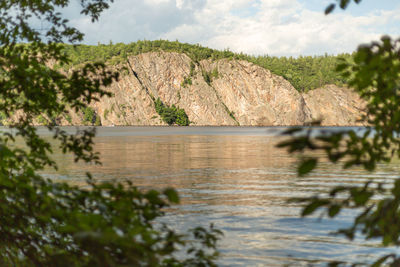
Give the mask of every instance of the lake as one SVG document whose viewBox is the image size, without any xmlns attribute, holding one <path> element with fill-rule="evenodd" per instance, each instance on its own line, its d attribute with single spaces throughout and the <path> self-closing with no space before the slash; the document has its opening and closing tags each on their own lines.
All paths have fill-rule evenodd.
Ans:
<svg viewBox="0 0 400 267">
<path fill-rule="evenodd" d="M 85 177 L 85 172 L 90 171 L 96 179 L 106 181 L 130 180 L 136 185 L 143 188 L 157 188 L 174 187 L 180 192 L 182 204 L 174 207 L 164 219 L 173 227 L 181 231 L 197 225 L 208 226 L 211 222 L 225 233 L 220 243 L 221 258 L 218 263 L 222 266 L 307 266 L 311 264 L 321 265 L 333 260 L 353 262 L 373 260 L 387 251 L 379 248 L 377 242 L 357 239 L 351 243 L 342 237 L 331 235 L 330 232 L 349 225 L 354 215 L 350 212 L 346 211 L 336 219 L 299 218 L 301 208 L 296 204 L 286 202 L 289 198 L 307 196 L 326 192 L 335 185 L 361 184 L 369 179 L 389 181 L 398 177 L 399 169 L 398 164 L 380 165 L 375 173 L 369 173 L 357 168 L 344 170 L 337 166 L 324 162 L 317 170 L 307 177 L 299 178 L 296 174 L 296 157 L 274 146 L 283 138 L 278 135 L 285 128 L 267 127 L 100 127 L 95 142 L 95 149 L 101 154 L 102 166 L 87 165 L 82 163 L 74 164 L 71 156 L 56 152 L 55 158 L 59 163 L 59 172 L 47 171 L 45 175 L 80 185 Z M 45 135 L 43 128 L 38 131 Z M 75 128 L 65 128 L 72 132 Z"/>
</svg>

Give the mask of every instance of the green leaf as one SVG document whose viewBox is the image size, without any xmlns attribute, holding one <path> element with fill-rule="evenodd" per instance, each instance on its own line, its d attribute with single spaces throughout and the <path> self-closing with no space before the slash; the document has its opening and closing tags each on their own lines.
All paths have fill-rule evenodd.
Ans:
<svg viewBox="0 0 400 267">
<path fill-rule="evenodd" d="M 150 190 L 146 193 L 146 197 L 150 202 L 151 203 L 157 204 L 161 202 L 160 198 L 159 197 L 160 193 L 158 191 L 154 190 Z"/>
<path fill-rule="evenodd" d="M 328 204 L 329 204 L 329 201 L 325 200 L 318 199 L 314 199 L 313 201 L 304 208 L 301 214 L 302 217 L 307 216 L 313 213 L 319 208 Z"/>
<path fill-rule="evenodd" d="M 307 174 L 313 170 L 316 166 L 318 161 L 316 158 L 310 158 L 312 159 L 303 160 L 299 166 L 298 168 L 298 172 L 299 176 L 303 176 Z"/>
<path fill-rule="evenodd" d="M 176 190 L 172 188 L 168 188 L 164 190 L 164 194 L 166 195 L 168 199 L 171 203 L 176 203 L 177 205 L 180 201 L 180 200 L 179 196 Z"/>
<path fill-rule="evenodd" d="M 334 217 L 340 212 L 341 208 L 341 206 L 336 204 L 335 204 L 331 206 L 330 206 L 328 210 L 328 213 L 329 217 Z"/>
<path fill-rule="evenodd" d="M 341 265 L 345 263 L 344 262 L 338 261 L 332 261 L 334 262 L 329 262 L 328 265 L 328 267 L 336 267 Z"/>
<path fill-rule="evenodd" d="M 336 5 L 334 4 L 330 4 L 325 10 L 325 15 L 328 15 L 329 14 L 335 9 Z"/>
<path fill-rule="evenodd" d="M 350 1 L 351 0 L 340 0 L 340 5 L 339 3 L 340 7 L 340 8 L 345 9 L 346 9 Z"/>
<path fill-rule="evenodd" d="M 392 257 L 396 257 L 395 256 L 394 254 L 389 254 L 387 255 L 386 255 L 380 258 L 371 265 L 371 267 L 379 267 L 388 259 Z"/>
<path fill-rule="evenodd" d="M 354 203 L 358 206 L 364 206 L 371 197 L 372 197 L 373 193 L 366 191 L 351 190 L 353 191 L 351 192 L 353 199 Z"/>
</svg>

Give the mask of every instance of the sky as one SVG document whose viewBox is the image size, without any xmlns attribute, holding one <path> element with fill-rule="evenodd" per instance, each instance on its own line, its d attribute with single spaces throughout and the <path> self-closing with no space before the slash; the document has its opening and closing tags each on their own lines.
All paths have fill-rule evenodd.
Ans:
<svg viewBox="0 0 400 267">
<path fill-rule="evenodd" d="M 400 36 L 400 1 L 392 0 L 363 0 L 359 5 L 353 4 L 345 11 L 338 9 L 331 15 L 324 16 L 324 8 L 335 0 L 115 0 L 108 9 L 103 13 L 98 22 L 92 23 L 90 19 L 79 14 L 79 5 L 77 1 L 67 9 L 63 11 L 70 20 L 71 24 L 81 30 L 85 35 L 84 43 L 91 44 L 117 42 L 129 43 L 139 40 L 152 40 L 161 39 L 198 44 L 217 49 L 228 49 L 232 51 L 255 55 L 289 56 L 335 54 L 354 51 L 359 44 L 377 40 L 383 35 Z"/>
</svg>

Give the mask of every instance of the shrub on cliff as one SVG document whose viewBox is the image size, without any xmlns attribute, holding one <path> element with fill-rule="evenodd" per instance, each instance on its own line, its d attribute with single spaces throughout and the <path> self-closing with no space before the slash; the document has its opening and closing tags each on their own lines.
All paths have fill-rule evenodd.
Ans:
<svg viewBox="0 0 400 267">
<path fill-rule="evenodd" d="M 96 115 L 94 109 L 88 106 L 89 107 L 85 107 L 82 112 L 83 112 L 83 121 L 85 125 L 91 125 L 95 122 L 96 118 Z"/>
<path fill-rule="evenodd" d="M 158 98 L 157 98 L 154 103 L 155 103 L 155 108 L 157 113 L 161 116 L 162 120 L 168 124 L 169 125 L 175 124 L 175 123 L 180 126 L 188 126 L 190 123 L 187 115 L 184 109 L 177 108 L 175 105 L 170 106 L 172 107 L 167 106 Z"/>
<path fill-rule="evenodd" d="M 186 113 L 183 109 L 178 109 L 176 112 L 176 123 L 181 126 L 188 126 L 190 122 L 189 121 L 188 117 Z"/>
</svg>

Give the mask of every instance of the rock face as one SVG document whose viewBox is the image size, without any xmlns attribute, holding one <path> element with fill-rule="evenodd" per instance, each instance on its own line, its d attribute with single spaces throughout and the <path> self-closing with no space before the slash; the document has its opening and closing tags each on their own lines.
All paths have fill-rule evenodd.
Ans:
<svg viewBox="0 0 400 267">
<path fill-rule="evenodd" d="M 302 96 L 293 87 L 290 83 L 281 77 L 273 74 L 267 70 L 245 61 L 230 61 L 225 59 L 212 63 L 207 61 L 202 63 L 204 69 L 208 71 L 217 70 L 219 75 L 217 79 L 213 80 L 211 85 L 219 99 L 233 114 L 237 122 L 241 125 L 261 126 L 262 125 L 302 125 L 307 121 L 311 120 L 311 116 Z"/>
<path fill-rule="evenodd" d="M 330 85 L 301 95 L 289 82 L 265 69 L 248 62 L 224 59 L 216 61 L 206 60 L 196 63 L 184 54 L 165 52 L 151 52 L 128 58 L 127 64 L 120 66 L 121 70 L 120 80 L 108 88 L 115 96 L 105 97 L 98 102 L 91 105 L 98 123 L 105 126 L 116 125 L 166 125 L 156 111 L 154 101 L 157 97 L 166 105 L 174 105 L 185 110 L 192 125 L 207 125 L 224 126 L 233 125 L 274 126 L 305 125 L 316 119 L 322 119 L 322 125 L 337 125 L 344 126 L 361 124 L 356 121 L 361 117 L 364 104 L 359 97 L 348 89 Z M 61 125 L 79 125 L 93 123 L 84 120 L 84 113 L 71 111 L 68 119 L 63 118 L 58 121 Z"/>
<path fill-rule="evenodd" d="M 365 110 L 366 103 L 362 101 L 358 94 L 346 88 L 341 88 L 333 85 L 329 85 L 324 87 L 309 91 L 308 93 L 303 95 L 306 104 L 310 111 L 313 120 L 321 120 L 322 125 L 331 126 L 354 125 L 362 125 L 366 124 L 361 121 L 363 115 L 366 115 Z"/>
<path fill-rule="evenodd" d="M 210 60 L 205 60 L 197 64 L 192 63 L 191 59 L 184 54 L 159 52 L 142 54 L 138 56 L 129 58 L 129 73 L 111 87 L 111 91 L 116 95 L 111 99 L 105 99 L 96 105 L 100 115 L 105 109 L 112 110 L 111 106 L 117 107 L 124 106 L 130 113 L 116 118 L 115 115 L 102 120 L 103 125 L 112 124 L 154 125 L 163 124 L 152 103 L 152 97 L 161 99 L 165 104 L 177 106 L 185 110 L 192 125 L 250 125 L 254 126 L 269 125 L 301 125 L 311 120 L 311 115 L 305 104 L 303 97 L 292 87 L 290 83 L 281 77 L 274 75 L 269 71 L 246 61 L 229 60 L 225 59 L 214 62 Z M 183 84 L 184 80 L 191 78 L 191 84 Z M 211 78 L 207 83 L 206 74 Z"/>
</svg>

